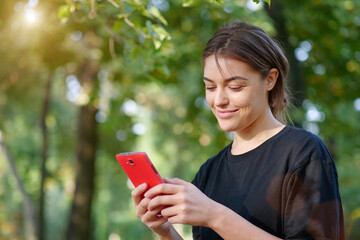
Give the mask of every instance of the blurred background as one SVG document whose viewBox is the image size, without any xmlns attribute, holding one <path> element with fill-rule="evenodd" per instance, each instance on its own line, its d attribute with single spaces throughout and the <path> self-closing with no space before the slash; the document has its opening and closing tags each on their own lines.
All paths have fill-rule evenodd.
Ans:
<svg viewBox="0 0 360 240">
<path fill-rule="evenodd" d="M 96 239 L 123 240 L 154 239 L 153 234 L 136 218 L 130 195 L 131 187 L 124 173 L 114 157 L 117 152 L 146 151 L 163 177 L 178 177 L 191 181 L 202 163 L 230 143 L 232 136 L 221 131 L 205 102 L 202 78 L 201 52 L 217 28 L 231 21 L 244 21 L 261 27 L 280 42 L 285 50 L 291 65 L 289 86 L 293 93 L 293 107 L 289 113 L 293 125 L 301 127 L 318 135 L 324 140 L 336 163 L 345 216 L 347 239 L 360 239 L 360 0 L 272 0 L 270 8 L 267 3 L 249 0 L 58 0 L 2 0 L 0 10 L 0 239 Z M 191 239 L 191 228 L 187 226 L 176 226 L 186 239 Z"/>
</svg>

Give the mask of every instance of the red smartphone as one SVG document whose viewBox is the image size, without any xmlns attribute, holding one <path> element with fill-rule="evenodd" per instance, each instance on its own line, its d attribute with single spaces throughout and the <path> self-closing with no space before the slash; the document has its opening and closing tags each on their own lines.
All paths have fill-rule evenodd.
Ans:
<svg viewBox="0 0 360 240">
<path fill-rule="evenodd" d="M 117 160 L 135 187 L 143 183 L 147 183 L 149 189 L 159 184 L 164 183 L 163 179 L 161 177 L 154 166 L 145 152 L 129 152 L 125 153 L 120 153 L 116 155 Z"/>
</svg>

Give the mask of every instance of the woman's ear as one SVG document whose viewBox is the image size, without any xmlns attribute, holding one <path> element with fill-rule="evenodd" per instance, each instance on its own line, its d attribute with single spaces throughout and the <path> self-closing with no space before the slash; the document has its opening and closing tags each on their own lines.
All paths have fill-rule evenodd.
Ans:
<svg viewBox="0 0 360 240">
<path fill-rule="evenodd" d="M 274 87 L 278 78 L 279 74 L 279 72 L 276 68 L 272 68 L 269 72 L 266 79 L 267 85 L 267 91 L 271 91 Z"/>
</svg>

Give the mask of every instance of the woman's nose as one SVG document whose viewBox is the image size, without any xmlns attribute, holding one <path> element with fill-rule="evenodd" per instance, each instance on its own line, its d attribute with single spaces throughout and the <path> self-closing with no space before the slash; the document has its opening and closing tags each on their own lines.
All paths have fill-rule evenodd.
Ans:
<svg viewBox="0 0 360 240">
<path fill-rule="evenodd" d="M 228 104 L 229 102 L 229 101 L 226 91 L 225 91 L 222 89 L 218 88 L 216 92 L 214 102 L 215 106 L 223 106 Z"/>
</svg>

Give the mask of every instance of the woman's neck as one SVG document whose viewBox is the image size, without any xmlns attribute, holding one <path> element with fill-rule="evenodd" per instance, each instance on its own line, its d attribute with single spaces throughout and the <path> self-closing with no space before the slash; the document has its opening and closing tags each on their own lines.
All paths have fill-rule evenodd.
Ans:
<svg viewBox="0 0 360 240">
<path fill-rule="evenodd" d="M 242 154 L 254 149 L 270 138 L 275 135 L 283 129 L 285 125 L 276 120 L 269 109 L 269 110 L 264 117 L 259 119 L 244 129 L 234 132 L 234 140 L 232 146 L 231 153 L 235 155 Z"/>
</svg>

